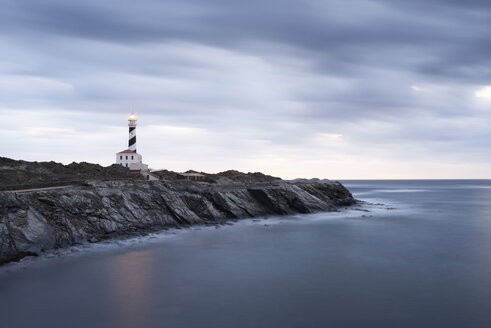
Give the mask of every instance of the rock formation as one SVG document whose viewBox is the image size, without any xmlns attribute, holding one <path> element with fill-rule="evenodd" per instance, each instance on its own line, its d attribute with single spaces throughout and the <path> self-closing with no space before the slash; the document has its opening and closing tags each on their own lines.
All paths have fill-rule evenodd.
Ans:
<svg viewBox="0 0 491 328">
<path fill-rule="evenodd" d="M 109 181 L 92 181 L 85 185 L 51 190 L 27 192 L 0 192 L 0 256 L 11 259 L 17 254 L 21 256 L 61 247 L 72 245 L 89 240 L 94 241 L 114 236 L 183 225 L 214 223 L 229 219 L 245 218 L 336 210 L 340 206 L 346 206 L 355 203 L 352 195 L 339 182 L 284 182 L 232 185 L 218 185 L 185 181 L 179 182 Z"/>
<path fill-rule="evenodd" d="M 349 191 L 338 182 L 323 180 L 303 180 L 287 181 L 257 173 L 242 173 L 235 171 L 228 171 L 209 176 L 208 182 L 198 182 L 177 180 L 149 182 L 126 177 L 126 169 L 97 167 L 93 164 L 71 164 L 67 166 L 55 163 L 33 163 L 9 160 L 9 164 L 1 168 L 12 178 L 16 166 L 28 166 L 45 174 L 37 180 L 45 184 L 41 187 L 49 187 L 47 182 L 53 169 L 63 172 L 82 165 L 84 174 L 77 173 L 77 180 L 68 174 L 69 181 L 76 181 L 69 186 L 27 191 L 0 191 L 0 264 L 51 249 L 87 242 L 180 226 L 199 224 L 215 224 L 234 219 L 326 211 L 332 211 L 355 202 Z M 91 175 L 93 180 L 82 180 Z M 170 171 L 166 171 L 164 176 L 170 176 Z M 93 174 L 94 168 L 99 174 Z M 108 175 L 113 179 L 107 181 Z"/>
</svg>

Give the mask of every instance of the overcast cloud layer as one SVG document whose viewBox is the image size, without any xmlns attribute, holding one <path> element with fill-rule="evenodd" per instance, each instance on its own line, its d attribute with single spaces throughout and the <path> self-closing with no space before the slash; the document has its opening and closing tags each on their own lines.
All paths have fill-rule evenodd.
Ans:
<svg viewBox="0 0 491 328">
<path fill-rule="evenodd" d="M 190 168 L 214 172 L 232 168 L 247 171 L 260 171 L 284 177 L 369 178 L 491 178 L 491 3 L 487 1 L 388 0 L 372 1 L 345 0 L 219 1 L 132 1 L 0 0 L 0 111 L 3 119 L 1 156 L 27 160 L 86 161 L 110 165 L 114 160 L 114 154 L 127 146 L 127 115 L 133 111 L 139 116 L 138 149 L 150 167 L 182 171 Z"/>
</svg>

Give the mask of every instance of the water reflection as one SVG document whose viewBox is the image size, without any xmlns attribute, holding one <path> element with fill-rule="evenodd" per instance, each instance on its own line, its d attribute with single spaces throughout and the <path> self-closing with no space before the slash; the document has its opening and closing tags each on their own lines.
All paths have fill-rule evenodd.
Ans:
<svg viewBox="0 0 491 328">
<path fill-rule="evenodd" d="M 109 274 L 109 279 L 111 286 L 110 290 L 112 294 L 110 298 L 113 323 L 111 327 L 142 327 L 151 325 L 152 302 L 151 295 L 151 288 L 150 284 L 153 278 L 153 274 L 154 260 L 150 251 L 146 250 L 142 251 L 135 251 L 119 255 L 111 260 Z"/>
</svg>

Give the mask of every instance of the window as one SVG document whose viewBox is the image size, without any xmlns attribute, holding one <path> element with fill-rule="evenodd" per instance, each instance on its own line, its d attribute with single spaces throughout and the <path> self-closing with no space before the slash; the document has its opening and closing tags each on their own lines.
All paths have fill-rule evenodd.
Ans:
<svg viewBox="0 0 491 328">
<path fill-rule="evenodd" d="M 121 155 L 120 155 L 120 159 L 121 161 L 123 156 Z"/>
<path fill-rule="evenodd" d="M 134 158 L 133 154 L 131 157 L 132 161 Z"/>
<path fill-rule="evenodd" d="M 126 156 L 126 160 L 128 160 L 128 156 Z"/>
<path fill-rule="evenodd" d="M 128 167 L 128 163 L 126 163 L 126 167 Z"/>
</svg>

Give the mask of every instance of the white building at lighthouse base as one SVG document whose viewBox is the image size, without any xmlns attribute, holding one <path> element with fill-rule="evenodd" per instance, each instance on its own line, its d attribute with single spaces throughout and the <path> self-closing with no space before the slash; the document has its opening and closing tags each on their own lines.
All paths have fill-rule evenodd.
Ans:
<svg viewBox="0 0 491 328">
<path fill-rule="evenodd" d="M 129 168 L 130 171 L 138 172 L 144 176 L 145 176 L 147 180 L 158 180 L 158 178 L 149 172 L 149 169 L 147 164 L 142 163 L 142 156 L 134 151 L 128 149 L 120 152 L 116 154 L 116 164 Z"/>
<path fill-rule="evenodd" d="M 136 173 L 139 173 L 146 177 L 147 180 L 158 180 L 158 178 L 149 172 L 148 165 L 142 163 L 142 156 L 136 152 L 136 132 L 137 120 L 136 116 L 132 113 L 129 117 L 128 121 L 129 133 L 128 145 L 128 149 L 121 151 L 116 154 L 116 164 L 123 166 Z"/>
<path fill-rule="evenodd" d="M 117 164 L 128 168 L 131 170 L 138 170 L 147 169 L 148 171 L 148 165 L 142 163 L 142 155 L 139 154 L 134 151 L 127 149 L 116 154 L 116 162 Z"/>
</svg>

